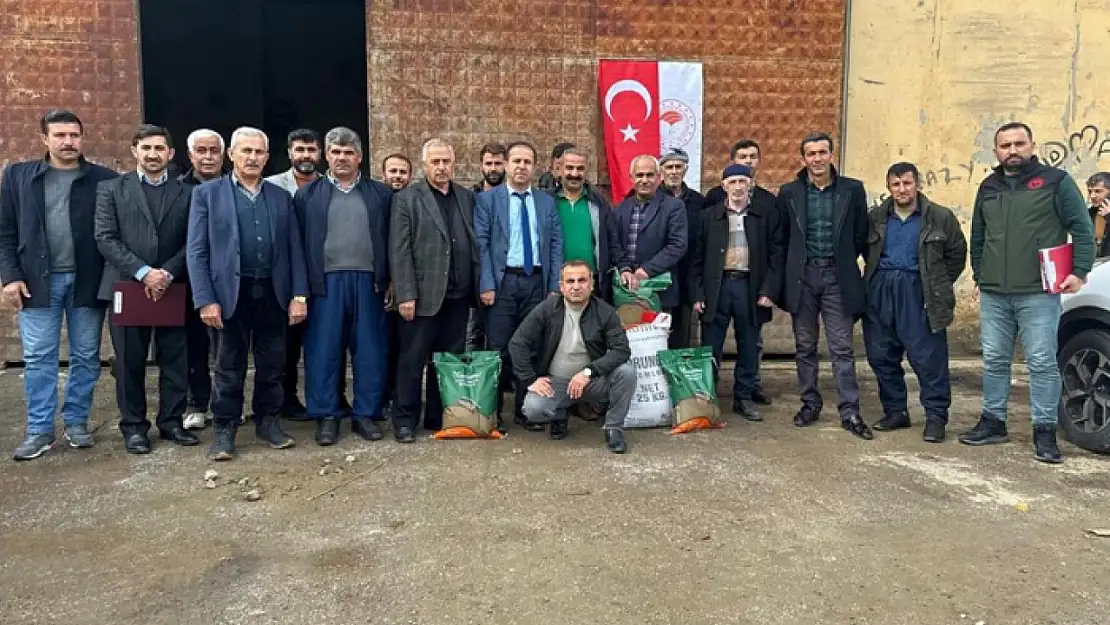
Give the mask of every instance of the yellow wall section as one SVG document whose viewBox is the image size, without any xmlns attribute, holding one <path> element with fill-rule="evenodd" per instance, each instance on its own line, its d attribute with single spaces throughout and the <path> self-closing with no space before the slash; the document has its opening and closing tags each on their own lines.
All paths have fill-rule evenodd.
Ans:
<svg viewBox="0 0 1110 625">
<path fill-rule="evenodd" d="M 873 204 L 886 197 L 884 174 L 889 164 L 903 160 L 915 163 L 922 172 L 924 192 L 935 201 L 953 208 L 968 232 L 976 188 L 996 162 L 991 149 L 994 128 L 1009 120 L 1021 120 L 1032 126 L 1040 157 L 1071 172 L 1085 193 L 1085 178 L 1100 169 L 1110 171 L 1110 3 L 1106 0 L 853 0 L 850 7 L 846 103 L 841 161 L 845 174 L 864 180 Z M 953 338 L 971 348 L 977 341 L 977 309 L 968 297 L 961 297 Z M 969 268 L 961 279 L 960 290 L 966 295 L 971 285 Z"/>
</svg>

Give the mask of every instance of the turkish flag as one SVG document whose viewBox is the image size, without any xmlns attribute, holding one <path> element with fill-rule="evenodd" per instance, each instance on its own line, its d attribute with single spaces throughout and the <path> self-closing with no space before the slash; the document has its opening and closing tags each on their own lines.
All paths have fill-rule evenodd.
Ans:
<svg viewBox="0 0 1110 625">
<path fill-rule="evenodd" d="M 632 187 L 629 173 L 632 159 L 644 153 L 658 158 L 660 145 L 658 64 L 652 61 L 604 60 L 599 63 L 599 86 L 601 102 L 603 109 L 603 132 L 614 205 L 622 201 Z"/>
<path fill-rule="evenodd" d="M 630 165 L 634 157 L 646 154 L 657 158 L 674 147 L 685 151 L 690 159 L 685 181 L 688 187 L 699 190 L 701 177 L 702 65 L 695 62 L 667 62 L 602 59 L 599 63 L 599 95 L 603 119 L 603 133 L 614 204 L 623 200 L 631 188 Z"/>
</svg>

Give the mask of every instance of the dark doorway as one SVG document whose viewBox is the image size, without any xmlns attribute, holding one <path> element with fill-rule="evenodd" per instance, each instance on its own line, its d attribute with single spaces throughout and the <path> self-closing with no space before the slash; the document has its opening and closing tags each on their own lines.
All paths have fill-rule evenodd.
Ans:
<svg viewBox="0 0 1110 625">
<path fill-rule="evenodd" d="M 193 129 L 210 128 L 222 134 L 226 142 L 236 126 L 256 126 L 270 137 L 271 151 L 267 175 L 290 167 L 284 143 L 288 131 L 306 126 L 323 134 L 334 126 L 345 125 L 359 133 L 366 147 L 369 141 L 368 94 L 367 89 L 366 0 L 191 0 L 187 2 L 159 0 L 139 0 L 144 112 L 145 121 L 166 126 L 175 138 L 178 166 L 188 168 L 185 139 Z"/>
</svg>

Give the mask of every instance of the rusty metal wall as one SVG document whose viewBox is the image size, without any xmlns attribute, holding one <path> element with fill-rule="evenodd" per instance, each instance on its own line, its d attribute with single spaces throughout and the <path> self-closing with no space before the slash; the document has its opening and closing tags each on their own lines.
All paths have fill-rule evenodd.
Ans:
<svg viewBox="0 0 1110 625">
<path fill-rule="evenodd" d="M 797 140 L 815 128 L 839 134 L 843 62 L 844 0 L 572 0 L 505 3 L 498 0 L 367 0 L 371 156 L 374 163 L 396 149 L 417 157 L 420 144 L 433 135 L 453 141 L 459 156 L 458 178 L 477 181 L 477 151 L 484 142 L 528 139 L 544 154 L 558 141 L 570 140 L 590 149 L 596 165 L 600 149 L 596 86 L 597 58 L 644 58 L 701 60 L 705 65 L 704 190 L 713 185 L 733 140 L 746 135 L 760 140 L 765 156 L 760 182 L 773 189 L 791 177 L 798 165 Z M 137 0 L 0 0 L 0 160 L 19 160 L 39 153 L 37 121 L 44 110 L 58 106 L 75 109 L 87 124 L 86 149 L 92 160 L 120 168 L 128 160 L 128 136 L 141 117 Z M 19 359 L 18 330 L 11 312 L 0 312 L 0 361 Z M 792 349 L 789 327 L 777 321 L 764 334 L 771 352 Z"/>
<path fill-rule="evenodd" d="M 77 112 L 86 127 L 85 150 L 90 159 L 118 170 L 130 159 L 129 139 L 141 116 L 141 102 L 136 0 L 0 0 L 0 165 L 41 155 L 44 149 L 39 138 L 38 119 L 50 108 L 67 108 Z M 22 360 L 16 313 L 6 308 L 0 310 L 0 363 Z M 110 353 L 104 332 L 104 354 Z M 62 359 L 68 357 L 63 344 Z"/>
</svg>

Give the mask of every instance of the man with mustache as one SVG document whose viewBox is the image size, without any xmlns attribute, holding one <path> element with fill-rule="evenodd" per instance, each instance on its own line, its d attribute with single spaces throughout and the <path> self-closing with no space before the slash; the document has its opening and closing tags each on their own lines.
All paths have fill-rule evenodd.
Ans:
<svg viewBox="0 0 1110 625">
<path fill-rule="evenodd" d="M 389 257 L 394 296 L 401 316 L 399 365 L 396 370 L 396 397 L 392 414 L 395 440 L 407 444 L 415 442 L 415 430 L 420 425 L 422 397 L 425 388 L 424 427 L 430 431 L 442 428 L 443 407 L 432 357 L 435 352 L 462 353 L 465 349 L 467 312 L 476 305 L 479 270 L 479 254 L 474 231 L 474 193 L 453 181 L 455 155 L 453 147 L 441 138 L 426 141 L 421 150 L 424 179 L 395 194 L 390 215 Z"/>
<path fill-rule="evenodd" d="M 1034 455 L 1038 461 L 1056 464 L 1063 461 L 1056 439 L 1061 383 L 1057 359 L 1061 296 L 1043 290 L 1038 250 L 1066 244 L 1070 238 L 1073 245 L 1072 269 L 1060 285 L 1063 293 L 1074 293 L 1082 287 L 1095 259 L 1093 227 L 1079 188 L 1067 172 L 1039 162 L 1031 128 L 1022 122 L 1003 124 L 994 135 L 994 152 L 1000 163 L 979 187 L 972 216 L 971 239 L 971 267 L 979 302 L 983 367 L 983 410 L 978 424 L 958 439 L 969 446 L 1003 443 L 1009 440 L 1006 423 L 1015 340 L 1020 337 L 1029 373 Z"/>
<path fill-rule="evenodd" d="M 675 148 L 662 156 L 660 163 L 662 170 L 663 186 L 666 192 L 683 203 L 687 222 L 687 228 L 691 241 L 698 231 L 704 211 L 707 207 L 703 196 L 686 185 L 684 179 L 688 169 L 689 157 L 685 151 Z M 693 250 L 693 245 L 689 245 L 678 265 L 674 279 L 679 281 L 680 304 L 676 307 L 671 330 L 672 348 L 684 348 L 690 346 L 691 325 L 693 321 L 693 307 L 695 300 L 691 278 Z"/>
<path fill-rule="evenodd" d="M 361 176 L 359 169 L 363 156 L 360 136 L 348 127 L 330 129 L 325 138 L 325 153 L 328 164 L 328 177 L 309 184 L 297 193 L 294 203 L 302 233 L 308 279 L 311 292 L 310 307 L 312 311 L 305 334 L 305 367 L 307 414 L 316 421 L 316 442 L 323 447 L 337 443 L 340 421 L 344 415 L 336 389 L 339 378 L 344 375 L 344 355 L 350 350 L 355 391 L 351 430 L 366 440 L 375 441 L 383 438 L 379 424 L 384 404 L 388 354 L 386 306 L 391 303 L 388 255 L 389 216 L 392 191 L 382 183 Z"/>
<path fill-rule="evenodd" d="M 670 194 L 657 193 L 661 180 L 661 168 L 655 156 L 645 154 L 636 157 L 631 161 L 629 175 L 633 184 L 633 191 L 615 208 L 612 247 L 612 263 L 619 268 L 621 284 L 634 291 L 638 289 L 640 281 L 666 273 L 670 273 L 672 284 L 659 295 L 663 311 L 672 315 L 680 303 L 680 284 L 686 280 L 678 273 L 679 265 L 688 248 L 688 223 L 685 205 Z M 677 338 L 673 333 L 668 341 L 672 348 L 677 346 L 675 342 Z"/>
<path fill-rule="evenodd" d="M 497 143 L 490 143 L 483 146 L 480 151 L 480 167 L 482 178 L 472 189 L 477 194 L 494 188 L 502 184 L 505 178 L 505 169 L 506 151 L 504 145 Z M 480 306 L 471 310 L 467 331 L 467 351 L 485 350 L 486 346 L 485 318 L 487 311 Z"/>
<path fill-rule="evenodd" d="M 563 152 L 562 160 L 563 172 L 562 180 L 554 192 L 564 243 L 564 262 L 582 261 L 592 270 L 594 290 L 603 300 L 611 294 L 611 287 L 606 288 L 606 280 L 611 264 L 610 260 L 609 233 L 612 227 L 612 206 L 586 182 L 588 155 L 580 148 L 572 147 Z"/>
<path fill-rule="evenodd" d="M 230 176 L 196 188 L 193 193 L 188 232 L 187 263 L 194 304 L 205 324 L 222 332 L 215 374 L 214 443 L 209 453 L 215 461 L 231 460 L 235 454 L 235 441 L 242 414 L 248 350 L 253 352 L 255 375 L 252 405 L 257 437 L 272 448 L 283 449 L 294 446 L 294 440 L 281 429 L 280 418 L 283 401 L 282 376 L 285 363 L 286 329 L 306 319 L 308 288 L 301 236 L 291 197 L 283 189 L 261 179 L 269 152 L 268 137 L 258 129 L 243 126 L 232 134 L 228 155 L 234 165 Z"/>
<path fill-rule="evenodd" d="M 860 181 L 840 175 L 832 164 L 833 140 L 827 133 L 811 133 L 800 142 L 802 166 L 795 180 L 781 187 L 778 198 L 778 211 L 786 232 L 786 261 L 783 270 L 783 291 L 780 306 L 792 315 L 796 347 L 795 357 L 803 405 L 793 418 L 796 427 L 808 427 L 817 421 L 823 408 L 823 399 L 818 388 L 818 348 L 819 322 L 823 322 L 839 398 L 838 409 L 842 427 L 858 438 L 871 440 L 874 434 L 861 417 L 858 379 L 856 373 L 853 340 L 853 326 L 866 310 L 866 288 L 859 267 L 859 258 L 866 255 L 869 231 L 866 190 Z"/>
<path fill-rule="evenodd" d="M 93 235 L 97 184 L 118 177 L 115 172 L 87 161 L 82 154 L 84 126 L 76 114 L 63 110 L 51 110 L 40 119 L 41 140 L 48 151 L 44 158 L 8 165 L 0 183 L 0 282 L 4 301 L 19 313 L 19 329 L 25 368 L 23 373 L 27 411 L 26 437 L 12 453 L 15 460 L 36 459 L 55 445 L 55 421 L 58 410 L 57 394 L 61 330 L 64 318 L 68 334 L 69 364 L 64 403 L 61 408 L 65 437 L 72 448 L 89 448 L 95 443 L 87 425 L 100 369 L 100 348 L 105 306 L 97 297 L 104 262 Z"/>
<path fill-rule="evenodd" d="M 287 137 L 287 154 L 291 164 L 290 170 L 267 177 L 266 181 L 285 189 L 291 196 L 295 196 L 298 190 L 322 177 L 318 170 L 321 157 L 321 142 L 319 134 L 315 130 L 301 128 L 291 131 Z M 289 327 L 287 333 L 286 360 L 283 387 L 285 394 L 283 408 L 284 416 L 292 420 L 306 420 L 306 408 L 297 395 L 299 368 L 306 324 L 298 324 Z M 341 375 L 338 382 L 341 404 L 349 409 L 345 395 L 346 375 Z"/>
<path fill-rule="evenodd" d="M 382 162 L 382 168 L 383 182 L 394 192 L 400 191 L 409 185 L 412 179 L 412 163 L 408 157 L 399 153 L 394 153 L 385 157 Z"/>
<path fill-rule="evenodd" d="M 559 272 L 563 263 L 563 237 L 554 201 L 548 193 L 531 188 L 536 155 L 535 148 L 527 142 L 516 142 L 507 146 L 508 176 L 506 183 L 478 196 L 475 214 L 475 232 L 481 256 L 480 300 L 488 309 L 487 321 L 489 349 L 503 352 L 502 380 L 507 383 L 513 375 L 508 345 L 512 335 L 525 317 L 550 294 L 559 292 Z M 543 429 L 543 425 L 526 421 L 521 408 L 528 388 L 516 379 L 514 421 L 529 430 Z M 499 414 L 499 427 L 503 432 L 506 427 Z M 499 413 L 504 398 L 499 394 Z"/>
<path fill-rule="evenodd" d="M 867 283 L 867 309 L 862 323 L 868 361 L 876 375 L 884 417 L 872 426 L 878 432 L 911 427 L 902 359 L 906 356 L 919 381 L 921 402 L 926 417 L 923 438 L 926 442 L 940 443 L 945 439 L 951 393 L 946 329 L 954 320 L 955 298 L 954 283 L 966 267 L 967 244 L 958 220 L 950 209 L 932 202 L 918 190 L 920 175 L 914 164 L 903 162 L 891 165 L 887 173 L 887 187 L 891 197 L 869 213 L 871 231 L 864 278 Z"/>
<path fill-rule="evenodd" d="M 1089 213 L 1094 225 L 1094 233 L 1097 250 L 1096 256 L 1100 258 L 1110 255 L 1110 238 L 1107 227 L 1107 221 L 1110 217 L 1110 172 L 1099 172 L 1089 177 L 1086 184 L 1088 192 L 1089 204 Z"/>
<path fill-rule="evenodd" d="M 186 315 L 188 378 L 188 405 L 183 424 L 186 429 L 203 429 L 211 419 L 210 406 L 212 387 L 210 360 L 218 350 L 218 334 L 201 321 L 198 310 L 189 305 Z M 178 177 L 178 181 L 191 187 L 216 179 L 223 175 L 225 145 L 221 135 L 211 129 L 196 129 L 188 136 L 186 142 L 191 168 Z"/>
<path fill-rule="evenodd" d="M 116 282 L 131 280 L 141 282 L 148 298 L 157 302 L 172 285 L 186 280 L 185 254 L 191 187 L 168 176 L 167 167 L 174 154 L 169 133 L 160 126 L 142 125 L 132 138 L 132 150 L 139 170 L 101 184 L 98 189 L 95 237 L 106 264 L 98 295 L 103 301 L 112 301 Z M 183 427 L 188 388 L 187 333 L 185 327 L 148 327 L 120 326 L 112 322 L 111 333 L 116 356 L 115 367 L 116 398 L 126 452 L 134 454 L 148 454 L 151 450 L 146 392 L 146 364 L 152 338 L 155 344 L 155 358 L 160 374 L 157 425 L 160 438 L 185 446 L 197 445 L 200 439 Z"/>
</svg>

